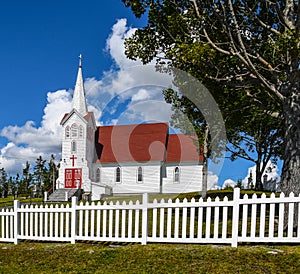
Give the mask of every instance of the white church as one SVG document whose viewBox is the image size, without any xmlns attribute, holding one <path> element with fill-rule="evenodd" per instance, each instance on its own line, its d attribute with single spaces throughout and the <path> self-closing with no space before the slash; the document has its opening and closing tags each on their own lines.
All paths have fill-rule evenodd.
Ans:
<svg viewBox="0 0 300 274">
<path fill-rule="evenodd" d="M 202 158 L 196 145 L 195 138 L 182 134 L 169 134 L 169 128 L 168 123 L 134 124 L 126 125 L 97 126 L 93 112 L 88 112 L 82 73 L 82 60 L 80 56 L 78 72 L 73 98 L 71 112 L 65 114 L 61 121 L 63 129 L 62 140 L 62 157 L 59 170 L 59 176 L 56 182 L 56 189 L 68 191 L 81 189 L 86 197 L 91 200 L 98 200 L 105 195 L 143 193 L 177 193 L 201 191 L 202 183 Z"/>
</svg>

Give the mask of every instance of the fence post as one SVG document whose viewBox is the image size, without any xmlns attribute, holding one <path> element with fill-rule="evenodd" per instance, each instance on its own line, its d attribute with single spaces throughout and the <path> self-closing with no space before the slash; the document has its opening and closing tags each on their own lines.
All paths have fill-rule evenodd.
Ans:
<svg viewBox="0 0 300 274">
<path fill-rule="evenodd" d="M 77 231 L 77 216 L 76 212 L 77 202 L 77 197 L 73 196 L 75 197 L 72 197 L 71 210 L 71 244 L 75 244 L 75 239 Z"/>
<path fill-rule="evenodd" d="M 19 219 L 18 210 L 20 207 L 20 201 L 18 200 L 14 200 L 14 215 L 13 219 L 14 223 L 14 236 L 13 234 L 14 240 L 14 244 L 18 244 L 19 227 Z"/>
<path fill-rule="evenodd" d="M 48 200 L 48 192 L 46 190 L 44 193 L 44 202 L 47 202 Z"/>
<path fill-rule="evenodd" d="M 240 188 L 234 188 L 233 199 L 233 203 L 232 222 L 232 242 L 231 246 L 233 247 L 237 247 L 238 241 L 238 235 L 239 217 L 239 208 L 240 192 Z"/>
<path fill-rule="evenodd" d="M 141 243 L 142 245 L 146 245 L 147 244 L 148 230 L 148 193 L 144 193 L 143 195 L 143 199 L 142 203 L 143 207 L 142 208 L 142 239 Z"/>
</svg>

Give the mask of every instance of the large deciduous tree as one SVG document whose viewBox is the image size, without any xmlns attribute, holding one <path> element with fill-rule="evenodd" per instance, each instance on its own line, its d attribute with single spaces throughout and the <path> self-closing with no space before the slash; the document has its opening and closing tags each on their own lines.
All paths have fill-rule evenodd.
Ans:
<svg viewBox="0 0 300 274">
<path fill-rule="evenodd" d="M 284 136 L 284 161 L 281 179 L 282 189 L 286 194 L 292 191 L 298 195 L 300 191 L 300 115 L 299 68 L 300 38 L 299 34 L 300 22 L 300 8 L 297 0 L 274 1 L 241 1 L 227 0 L 223 1 L 211 0 L 122 0 L 126 6 L 130 7 L 136 16 L 140 17 L 147 12 L 148 18 L 148 25 L 138 30 L 126 41 L 126 53 L 131 59 L 140 58 L 145 64 L 156 58 L 159 63 L 164 63 L 189 72 L 200 80 L 211 90 L 218 103 L 228 95 L 231 101 L 235 97 L 242 98 L 252 107 L 257 107 L 267 117 L 277 117 L 282 120 Z"/>
</svg>

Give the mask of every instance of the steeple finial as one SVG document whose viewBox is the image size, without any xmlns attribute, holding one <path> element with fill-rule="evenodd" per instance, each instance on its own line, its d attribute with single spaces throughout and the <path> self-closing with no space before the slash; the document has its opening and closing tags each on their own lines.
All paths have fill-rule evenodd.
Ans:
<svg viewBox="0 0 300 274">
<path fill-rule="evenodd" d="M 79 57 L 79 67 L 82 68 L 82 54 L 80 54 Z"/>
</svg>

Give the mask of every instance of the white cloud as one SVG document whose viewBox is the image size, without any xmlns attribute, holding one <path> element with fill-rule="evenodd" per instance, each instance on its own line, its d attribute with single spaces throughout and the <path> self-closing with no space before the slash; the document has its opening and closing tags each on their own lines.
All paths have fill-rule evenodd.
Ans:
<svg viewBox="0 0 300 274">
<path fill-rule="evenodd" d="M 150 97 L 149 91 L 143 88 L 141 88 L 137 93 L 132 96 L 132 102 L 137 101 L 141 101 L 145 100 L 150 99 L 151 95 Z"/>
<path fill-rule="evenodd" d="M 118 68 L 122 70 L 127 69 L 125 68 L 131 66 L 136 65 L 141 65 L 141 61 L 134 61 L 127 58 L 126 59 L 125 53 L 124 40 L 129 37 L 134 33 L 136 29 L 134 28 L 128 28 L 127 25 L 127 20 L 123 18 L 124 19 L 119 19 L 116 24 L 112 27 L 112 32 L 108 39 L 107 40 L 106 45 L 106 49 L 110 54 L 110 55 L 115 62 Z"/>
<path fill-rule="evenodd" d="M 211 189 L 215 189 L 218 183 L 218 177 L 215 173 L 214 175 L 211 171 L 208 171 L 208 176 L 207 189 L 209 190 Z"/>
<path fill-rule="evenodd" d="M 225 180 L 222 187 L 223 189 L 227 187 L 231 187 L 234 188 L 236 186 L 237 182 L 235 182 L 235 181 L 231 179 L 226 179 L 228 180 Z"/>
</svg>

